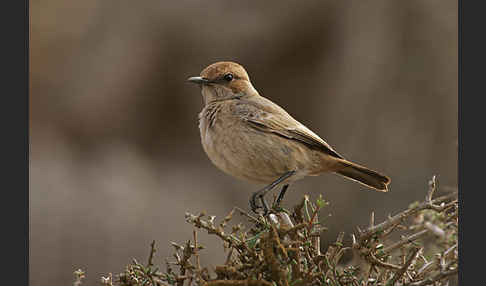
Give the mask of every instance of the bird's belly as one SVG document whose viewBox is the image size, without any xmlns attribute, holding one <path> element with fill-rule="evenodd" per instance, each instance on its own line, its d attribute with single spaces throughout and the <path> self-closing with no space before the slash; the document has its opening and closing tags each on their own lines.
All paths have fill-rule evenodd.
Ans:
<svg viewBox="0 0 486 286">
<path fill-rule="evenodd" d="M 296 175 L 290 178 L 289 181 L 294 181 L 303 177 L 308 174 L 306 167 L 310 165 L 313 160 L 300 144 L 292 141 L 284 139 L 273 134 L 260 132 L 247 127 L 233 126 L 214 126 L 205 130 L 201 130 L 201 138 L 204 149 L 211 161 L 219 168 L 226 173 L 238 178 L 258 183 L 268 183 L 272 182 L 287 172 L 293 170 L 297 171 Z"/>
</svg>

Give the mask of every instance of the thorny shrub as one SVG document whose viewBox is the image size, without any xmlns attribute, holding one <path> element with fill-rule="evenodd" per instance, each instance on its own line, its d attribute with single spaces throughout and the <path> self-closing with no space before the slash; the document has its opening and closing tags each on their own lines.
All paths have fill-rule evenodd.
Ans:
<svg viewBox="0 0 486 286">
<path fill-rule="evenodd" d="M 165 272 L 158 269 L 152 261 L 155 250 L 155 241 L 151 245 L 151 249 L 147 264 L 141 264 L 135 260 L 127 266 L 124 272 L 114 276 L 110 274 L 101 278 L 102 285 L 173 285 L 177 286 L 192 285 L 222 286 L 239 285 L 257 286 L 286 285 L 408 285 L 412 286 L 429 285 L 447 285 L 452 278 L 457 278 L 458 266 L 458 207 L 457 192 L 452 192 L 440 197 L 433 198 L 437 185 L 435 175 L 429 183 L 429 188 L 424 201 L 411 204 L 407 209 L 375 225 L 373 212 L 368 226 L 364 231 L 357 227 L 357 232 L 351 235 L 352 241 L 350 245 L 343 245 L 344 233 L 340 233 L 335 242 L 328 246 L 325 252 L 321 253 L 320 237 L 325 229 L 318 221 L 318 213 L 328 204 L 320 196 L 313 204 L 306 195 L 302 201 L 291 210 L 275 210 L 265 218 L 261 216 L 256 217 L 236 207 L 217 224 L 214 216 L 208 216 L 203 213 L 196 215 L 186 212 L 186 221 L 194 226 L 193 237 L 184 244 L 172 243 L 174 250 L 173 260 L 166 262 Z M 226 256 L 225 262 L 211 269 L 206 266 L 201 266 L 199 256 L 204 247 L 198 243 L 198 232 L 201 228 L 211 235 L 217 236 L 223 243 Z M 246 217 L 252 226 L 246 229 L 242 224 L 230 224 L 236 212 Z M 352 252 L 354 258 L 351 262 L 343 263 L 342 259 L 344 252 Z M 85 273 L 77 269 L 75 285 L 80 285 Z"/>
</svg>

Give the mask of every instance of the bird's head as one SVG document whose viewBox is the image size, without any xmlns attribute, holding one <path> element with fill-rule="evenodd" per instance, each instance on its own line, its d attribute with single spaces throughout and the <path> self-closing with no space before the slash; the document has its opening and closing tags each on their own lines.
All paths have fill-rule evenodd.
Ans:
<svg viewBox="0 0 486 286">
<path fill-rule="evenodd" d="M 248 96 L 259 95 L 253 87 L 245 70 L 241 65 L 233 62 L 217 62 L 206 67 L 200 74 L 200 76 L 187 78 L 189 82 L 195 83 L 200 85 L 203 98 L 205 104 L 215 101 L 224 100 Z"/>
</svg>

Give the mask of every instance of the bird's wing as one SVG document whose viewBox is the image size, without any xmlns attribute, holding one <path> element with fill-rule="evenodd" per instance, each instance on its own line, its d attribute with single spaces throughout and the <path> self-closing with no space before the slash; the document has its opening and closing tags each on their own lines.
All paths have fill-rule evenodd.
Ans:
<svg viewBox="0 0 486 286">
<path fill-rule="evenodd" d="M 327 143 L 317 135 L 302 124 L 289 115 L 285 110 L 269 100 L 261 97 L 257 101 L 253 100 L 242 103 L 239 109 L 239 113 L 248 124 L 251 127 L 261 131 L 275 134 L 288 139 L 295 140 L 306 145 L 312 149 L 316 149 L 332 156 L 342 159 L 345 159 L 339 154 Z"/>
</svg>

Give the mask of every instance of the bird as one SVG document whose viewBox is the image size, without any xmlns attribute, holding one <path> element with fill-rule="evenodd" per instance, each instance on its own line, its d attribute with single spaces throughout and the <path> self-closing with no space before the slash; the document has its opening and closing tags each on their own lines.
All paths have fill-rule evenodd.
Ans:
<svg viewBox="0 0 486 286">
<path fill-rule="evenodd" d="M 259 94 L 252 84 L 248 74 L 242 65 L 231 61 L 221 61 L 212 64 L 203 69 L 198 76 L 189 77 L 187 81 L 200 86 L 204 106 L 199 114 L 199 128 L 202 147 L 212 163 L 224 172 L 236 178 L 259 184 L 266 184 L 264 187 L 252 193 L 249 202 L 251 209 L 254 213 L 266 215 L 271 211 L 265 199 L 266 193 L 280 186 L 281 190 L 271 209 L 279 206 L 290 184 L 307 176 L 316 176 L 326 173 L 334 173 L 361 184 L 372 190 L 387 192 L 391 179 L 387 176 L 361 165 L 347 160 L 320 137 L 293 117 L 280 106 Z"/>
</svg>

